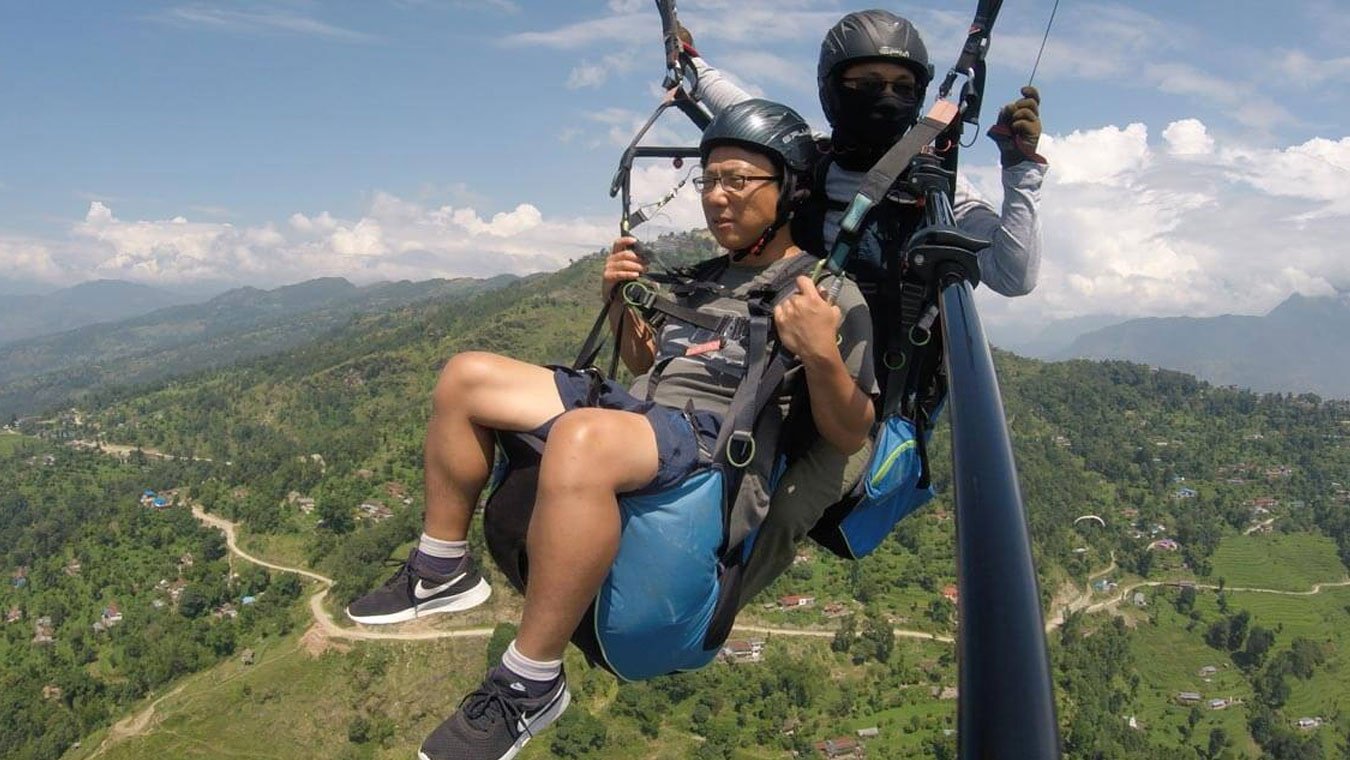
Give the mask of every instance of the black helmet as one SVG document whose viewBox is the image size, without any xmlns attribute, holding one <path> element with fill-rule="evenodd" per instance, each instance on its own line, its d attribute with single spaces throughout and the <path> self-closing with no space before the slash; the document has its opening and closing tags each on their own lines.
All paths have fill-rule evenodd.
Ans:
<svg viewBox="0 0 1350 760">
<path fill-rule="evenodd" d="M 716 115 L 703 132 L 700 143 L 700 155 L 705 164 L 712 149 L 721 144 L 737 144 L 768 155 L 790 175 L 808 174 L 817 154 L 815 140 L 809 126 L 799 114 L 785 105 L 762 99 L 752 99 L 736 103 Z"/>
<path fill-rule="evenodd" d="M 736 252 L 736 259 L 756 254 L 791 217 L 795 208 L 810 195 L 810 174 L 818 154 L 815 139 L 809 126 L 799 114 L 785 105 L 762 99 L 751 99 L 736 103 L 717 114 L 704 130 L 699 146 L 702 163 L 706 164 L 712 150 L 719 145 L 738 145 L 769 156 L 783 174 L 775 221 L 766 229 L 752 246 Z"/>
<path fill-rule="evenodd" d="M 843 17 L 827 34 L 822 43 L 818 64 L 818 87 L 822 108 L 828 120 L 833 124 L 837 113 L 836 78 L 846 65 L 871 60 L 891 61 L 903 65 L 912 70 L 916 78 L 916 94 L 922 103 L 926 86 L 933 79 L 933 69 L 925 46 L 916 28 L 908 20 L 884 10 L 875 9 L 851 13 Z"/>
</svg>

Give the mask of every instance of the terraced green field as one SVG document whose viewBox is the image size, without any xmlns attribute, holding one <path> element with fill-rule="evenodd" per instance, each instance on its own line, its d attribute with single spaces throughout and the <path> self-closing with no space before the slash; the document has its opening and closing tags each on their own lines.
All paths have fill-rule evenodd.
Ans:
<svg viewBox="0 0 1350 760">
<path fill-rule="evenodd" d="M 17 448 L 25 442 L 31 442 L 35 440 L 26 436 L 14 434 L 0 434 L 0 455 L 7 455 Z"/>
<path fill-rule="evenodd" d="M 1325 536 L 1304 533 L 1294 534 L 1273 533 L 1265 535 L 1230 536 L 1224 539 L 1213 556 L 1211 580 L 1223 578 L 1229 587 L 1267 588 L 1294 591 L 1308 590 L 1315 583 L 1341 580 L 1346 577 L 1345 569 L 1337 555 L 1335 543 Z"/>
</svg>

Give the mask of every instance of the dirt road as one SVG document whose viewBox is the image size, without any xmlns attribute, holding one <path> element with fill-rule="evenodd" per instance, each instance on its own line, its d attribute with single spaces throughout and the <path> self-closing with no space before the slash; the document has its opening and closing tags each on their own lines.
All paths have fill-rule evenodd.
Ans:
<svg viewBox="0 0 1350 760">
<path fill-rule="evenodd" d="M 192 515 L 205 524 L 218 529 L 224 533 L 229 551 L 244 560 L 270 569 L 294 573 L 319 582 L 323 587 L 310 597 L 309 606 L 316 625 L 327 638 L 355 640 L 427 640 L 447 638 L 489 637 L 494 629 L 486 627 L 459 629 L 413 630 L 373 630 L 365 628 L 349 627 L 338 624 L 323 605 L 323 601 L 334 582 L 332 579 L 309 570 L 281 565 L 258 558 L 242 550 L 237 544 L 237 525 L 225 518 L 207 513 L 198 505 L 192 504 Z"/>
</svg>

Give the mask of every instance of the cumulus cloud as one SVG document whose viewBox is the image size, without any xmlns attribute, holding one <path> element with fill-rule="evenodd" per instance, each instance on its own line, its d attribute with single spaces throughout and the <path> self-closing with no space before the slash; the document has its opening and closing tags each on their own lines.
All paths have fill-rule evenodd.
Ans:
<svg viewBox="0 0 1350 760">
<path fill-rule="evenodd" d="M 1342 254 L 1344 230 L 1350 228 L 1350 171 L 1350 140 L 1313 139 L 1298 145 L 1272 148 L 1245 144 L 1235 138 L 1211 136 L 1202 121 L 1188 119 L 1166 124 L 1156 145 L 1142 124 L 1082 131 L 1050 140 L 1043 151 L 1052 162 L 1040 205 L 1045 244 L 1040 284 L 1033 294 L 1023 299 L 981 298 L 996 318 L 1059 318 L 1092 314 L 1209 316 L 1226 313 L 1263 314 L 1293 292 L 1317 296 L 1350 289 L 1350 263 Z M 987 172 L 976 174 L 985 190 L 991 186 Z"/>
<path fill-rule="evenodd" d="M 1206 126 L 1197 119 L 1184 119 L 1168 125 L 1163 132 L 1163 137 L 1167 145 L 1168 153 L 1175 156 L 1204 155 L 1211 153 L 1214 147 L 1214 140 L 1208 135 Z"/>
<path fill-rule="evenodd" d="M 252 226 L 193 221 L 182 216 L 156 220 L 123 220 L 107 203 L 92 201 L 83 219 L 72 225 L 68 241 L 48 241 L 0 237 L 0 265 L 19 276 L 62 284 L 101 277 L 165 283 L 220 280 L 269 286 L 321 276 L 343 276 L 358 281 L 492 275 L 505 272 L 520 274 L 557 269 L 569 260 L 599 250 L 614 236 L 611 220 L 548 218 L 536 207 L 527 203 L 488 216 L 469 206 L 429 206 L 378 191 L 361 217 L 344 220 L 325 211 L 317 214 L 293 213 L 283 223 Z"/>
<path fill-rule="evenodd" d="M 1144 124 L 1134 123 L 1122 129 L 1114 126 L 1088 131 L 1076 131 L 1064 137 L 1045 136 L 1038 149 L 1055 166 L 1054 175 L 1055 181 L 1065 184 L 1127 185 L 1151 159 L 1147 143 L 1147 129 Z"/>
</svg>

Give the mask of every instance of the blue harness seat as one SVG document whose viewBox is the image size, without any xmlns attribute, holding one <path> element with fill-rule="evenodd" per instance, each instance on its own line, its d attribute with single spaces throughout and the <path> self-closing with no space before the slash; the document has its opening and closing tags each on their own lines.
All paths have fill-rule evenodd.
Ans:
<svg viewBox="0 0 1350 760">
<path fill-rule="evenodd" d="M 728 571 L 721 558 L 725 536 L 726 482 L 721 467 L 710 463 L 665 492 L 620 497 L 621 531 L 617 555 L 599 593 L 571 638 L 591 662 L 626 680 L 641 680 L 665 674 L 701 668 L 714 658 L 734 620 L 736 595 L 731 592 L 738 573 Z M 497 440 L 503 455 L 494 474 L 494 486 L 484 511 L 484 526 L 489 552 L 510 583 L 523 594 L 529 574 L 526 539 L 544 441 L 527 433 L 500 433 Z"/>
</svg>

